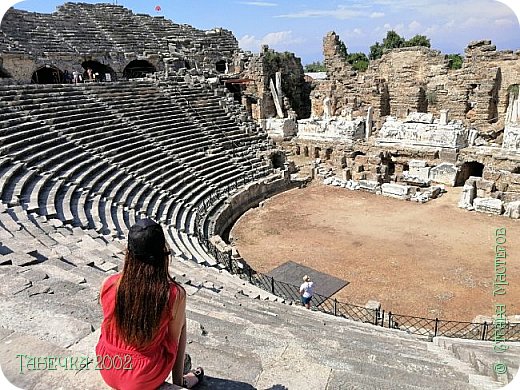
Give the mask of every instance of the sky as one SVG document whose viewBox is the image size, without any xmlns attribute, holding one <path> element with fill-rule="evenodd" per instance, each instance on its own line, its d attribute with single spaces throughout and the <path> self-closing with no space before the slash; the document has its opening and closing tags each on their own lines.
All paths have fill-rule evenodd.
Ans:
<svg viewBox="0 0 520 390">
<path fill-rule="evenodd" d="M 520 27 L 518 19 L 512 9 L 498 1 L 492 0 L 357 0 L 346 1 L 326 0 L 268 0 L 264 1 L 218 0 L 157 0 L 153 2 L 142 0 L 117 0 L 117 4 L 125 6 L 135 12 L 167 17 L 177 23 L 186 23 L 200 29 L 223 27 L 233 32 L 243 50 L 258 52 L 263 43 L 278 51 L 291 51 L 301 58 L 303 64 L 323 60 L 322 41 L 327 32 L 335 31 L 345 43 L 349 53 L 358 52 L 369 53 L 370 47 L 377 41 L 381 42 L 388 30 L 393 30 L 408 39 L 417 34 L 425 35 L 430 38 L 432 48 L 447 54 L 462 53 L 470 41 L 490 38 L 499 50 L 520 50 Z M 50 13 L 66 0 L 25 0 L 17 3 L 15 8 L 38 12 Z M 0 0 L 2 4 L 13 3 L 18 0 Z M 515 0 L 508 0 L 510 5 L 515 8 Z M 98 1 L 82 0 L 92 4 Z M 155 11 L 157 5 L 161 7 L 161 11 Z"/>
</svg>

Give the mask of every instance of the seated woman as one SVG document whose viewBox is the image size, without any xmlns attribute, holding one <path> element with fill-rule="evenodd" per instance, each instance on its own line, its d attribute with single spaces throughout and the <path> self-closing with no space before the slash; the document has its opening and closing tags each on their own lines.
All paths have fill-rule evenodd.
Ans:
<svg viewBox="0 0 520 390">
<path fill-rule="evenodd" d="M 204 373 L 200 367 L 195 370 L 183 375 L 186 340 L 186 319 L 185 315 L 186 299 L 185 289 L 173 281 L 168 272 L 169 254 L 166 248 L 166 240 L 161 226 L 149 219 L 139 221 L 130 228 L 128 235 L 128 246 L 122 273 L 112 275 L 103 282 L 100 297 L 104 318 L 101 327 L 101 334 L 96 349 L 98 368 L 105 382 L 114 389 L 127 390 L 149 390 L 160 388 L 171 371 L 174 384 L 188 388 L 192 388 L 202 380 Z"/>
</svg>

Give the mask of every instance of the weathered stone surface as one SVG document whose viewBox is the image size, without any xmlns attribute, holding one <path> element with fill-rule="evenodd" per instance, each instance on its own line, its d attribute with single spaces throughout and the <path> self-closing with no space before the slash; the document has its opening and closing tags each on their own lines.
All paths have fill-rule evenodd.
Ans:
<svg viewBox="0 0 520 390">
<path fill-rule="evenodd" d="M 0 294 L 5 295 L 14 295 L 19 293 L 31 287 L 32 283 L 30 280 L 20 276 L 2 275 L 0 278 Z"/>
<path fill-rule="evenodd" d="M 499 215 L 501 215 L 503 211 L 503 203 L 500 199 L 488 198 L 474 198 L 473 205 L 476 211 L 485 213 L 489 213 Z"/>
<path fill-rule="evenodd" d="M 410 198 L 410 187 L 406 185 L 394 184 L 389 183 L 385 183 L 381 185 L 382 195 L 396 198 L 405 200 Z"/>
<path fill-rule="evenodd" d="M 334 118 L 325 120 L 311 119 L 298 120 L 298 133 L 297 138 L 302 140 L 345 141 L 351 141 L 363 139 L 365 131 L 365 123 L 361 117 L 351 121 L 345 120 L 341 118 Z"/>
<path fill-rule="evenodd" d="M 431 168 L 429 176 L 430 179 L 435 182 L 453 186 L 456 184 L 456 181 L 459 170 L 454 164 L 448 163 L 443 163 L 435 167 Z"/>
<path fill-rule="evenodd" d="M 364 190 L 369 192 L 373 192 L 375 193 L 378 189 L 380 190 L 381 189 L 381 185 L 377 181 L 365 180 L 361 180 L 359 182 L 358 181 L 359 189 Z"/>
<path fill-rule="evenodd" d="M 410 147 L 431 147 L 456 148 L 463 148 L 467 146 L 468 140 L 468 130 L 463 126 L 461 122 L 452 122 L 447 125 L 441 125 L 437 123 L 426 123 L 406 122 L 400 121 L 394 118 L 388 117 L 378 134 L 376 140 L 376 145 L 386 146 L 395 145 Z"/>
<path fill-rule="evenodd" d="M 463 188 L 460 199 L 458 205 L 458 207 L 468 209 L 468 210 L 473 209 L 473 202 L 476 196 L 476 189 L 474 184 L 468 184 L 468 182 L 467 181 Z"/>
<path fill-rule="evenodd" d="M 409 114 L 406 118 L 404 122 L 407 123 L 417 123 L 432 124 L 433 122 L 433 114 L 429 113 L 426 113 L 414 112 Z"/>
<path fill-rule="evenodd" d="M 505 210 L 504 215 L 511 218 L 518 219 L 520 218 L 520 201 L 515 201 L 517 202 L 512 202 L 505 204 Z"/>
<path fill-rule="evenodd" d="M 502 146 L 503 149 L 509 151 L 509 152 L 520 153 L 520 124 L 507 124 L 504 131 L 504 136 Z"/>
<path fill-rule="evenodd" d="M 259 121 L 262 128 L 267 131 L 267 132 L 271 138 L 289 138 L 297 134 L 297 124 L 295 120 L 291 118 L 280 119 L 276 118 L 270 118 L 268 119 L 264 119 Z"/>
</svg>

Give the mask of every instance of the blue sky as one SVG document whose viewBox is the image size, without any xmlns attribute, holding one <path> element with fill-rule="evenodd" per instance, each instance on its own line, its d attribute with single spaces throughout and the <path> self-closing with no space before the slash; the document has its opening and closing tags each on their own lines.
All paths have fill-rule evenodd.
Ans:
<svg viewBox="0 0 520 390">
<path fill-rule="evenodd" d="M 140 0 L 119 0 L 116 2 L 136 12 L 163 16 L 179 23 L 186 23 L 201 29 L 223 27 L 232 30 L 244 50 L 258 51 L 261 44 L 266 44 L 279 51 L 290 51 L 301 57 L 304 64 L 322 59 L 322 38 L 329 31 L 335 31 L 346 44 L 349 52 L 369 52 L 369 47 L 376 41 L 382 41 L 388 30 L 392 29 L 408 39 L 416 34 L 426 35 L 431 39 L 432 47 L 445 53 L 462 53 L 468 42 L 479 39 L 491 39 L 498 49 L 520 50 L 520 28 L 517 17 L 508 6 L 493 0 L 359 0 L 347 1 L 325 0 L 320 1 L 292 0 L 241 1 L 237 0 L 158 0 L 152 2 Z M 40 12 L 51 12 L 66 0 L 26 0 L 16 4 L 16 8 Z M 157 4 L 161 7 L 161 12 L 154 11 Z M 91 3 L 97 1 L 82 0 Z M 17 0 L 1 0 L 13 2 Z"/>
</svg>

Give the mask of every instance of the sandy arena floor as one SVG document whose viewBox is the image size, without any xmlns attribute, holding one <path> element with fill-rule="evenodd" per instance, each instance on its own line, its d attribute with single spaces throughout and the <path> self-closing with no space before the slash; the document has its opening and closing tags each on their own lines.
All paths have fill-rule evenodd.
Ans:
<svg viewBox="0 0 520 390">
<path fill-rule="evenodd" d="M 304 189 L 293 190 L 266 200 L 264 207 L 249 210 L 232 229 L 231 238 L 237 246 L 241 255 L 257 270 L 266 273 L 287 261 L 291 260 L 347 280 L 351 283 L 335 295 L 340 300 L 362 305 L 371 299 L 380 301 L 384 310 L 396 313 L 453 320 L 470 321 L 478 314 L 491 316 L 494 312 L 494 302 L 506 304 L 507 315 L 520 314 L 520 221 L 462 210 L 456 207 L 461 188 L 450 188 L 441 198 L 425 204 L 418 204 L 355 191 L 316 184 Z M 507 278 L 509 282 L 505 295 L 493 298 L 495 228 L 507 228 Z"/>
</svg>

